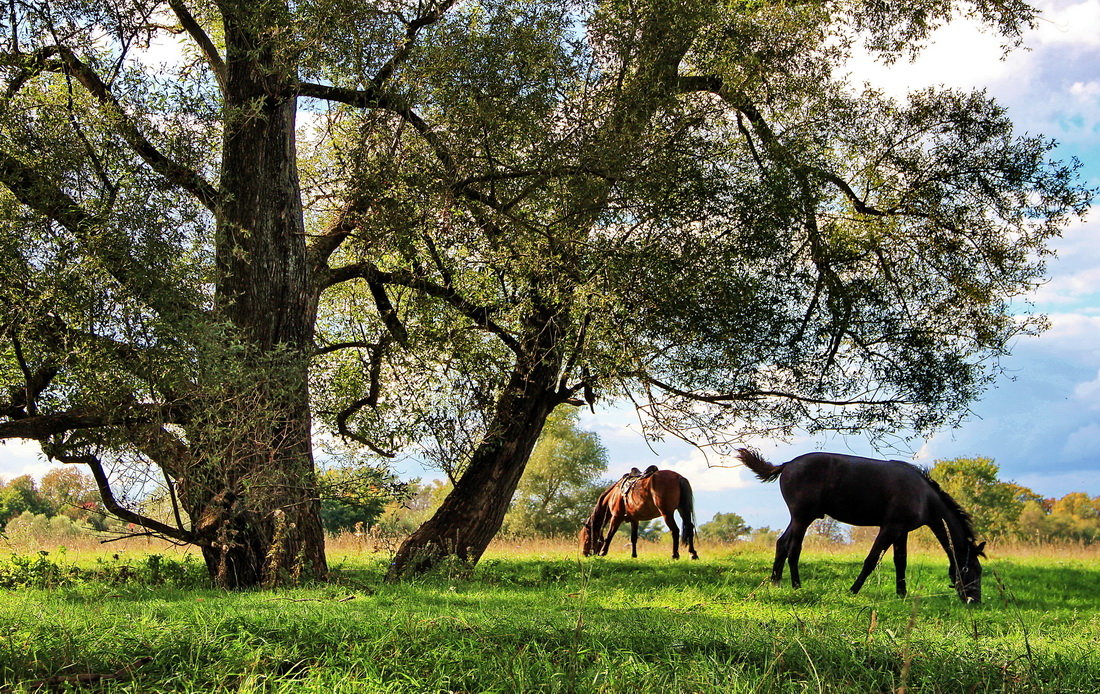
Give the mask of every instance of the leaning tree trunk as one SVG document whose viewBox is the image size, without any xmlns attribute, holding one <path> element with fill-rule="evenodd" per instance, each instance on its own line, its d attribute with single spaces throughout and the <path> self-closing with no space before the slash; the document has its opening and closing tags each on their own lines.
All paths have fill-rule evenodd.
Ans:
<svg viewBox="0 0 1100 694">
<path fill-rule="evenodd" d="M 226 49 L 224 104 L 225 131 L 221 172 L 221 201 L 217 216 L 216 259 L 217 266 L 216 309 L 232 328 L 204 395 L 210 409 L 200 415 L 198 468 L 187 484 L 190 498 L 182 500 L 192 516 L 196 532 L 205 541 L 204 556 L 217 584 L 233 588 L 276 583 L 286 578 L 323 578 L 327 573 L 312 451 L 307 362 L 316 317 L 316 300 L 308 266 L 295 145 L 295 77 L 289 54 L 277 44 L 286 9 L 278 4 L 240 1 L 222 3 Z"/>
<path fill-rule="evenodd" d="M 398 550 L 387 577 L 392 580 L 429 571 L 443 558 L 454 557 L 466 562 L 476 563 L 498 531 L 529 458 L 550 412 L 562 401 L 556 390 L 558 372 L 561 364 L 557 342 L 558 331 L 548 322 L 523 352 L 528 356 L 517 360 L 508 384 L 499 398 L 486 437 L 476 449 L 466 469 L 435 514 L 409 537 Z"/>
</svg>

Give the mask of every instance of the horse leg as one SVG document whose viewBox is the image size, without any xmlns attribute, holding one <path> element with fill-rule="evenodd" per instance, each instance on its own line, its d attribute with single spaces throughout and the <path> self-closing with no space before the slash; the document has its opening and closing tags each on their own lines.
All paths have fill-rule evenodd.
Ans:
<svg viewBox="0 0 1100 694">
<path fill-rule="evenodd" d="M 785 530 L 776 541 L 776 549 L 771 578 L 771 582 L 775 585 L 779 585 L 781 581 L 784 564 L 786 563 L 789 541 L 793 519 Z"/>
<path fill-rule="evenodd" d="M 681 511 L 681 517 L 684 527 L 682 535 L 682 539 L 688 550 L 693 560 L 697 560 L 699 558 L 694 546 L 694 540 L 695 530 L 694 525 L 691 521 L 690 516 L 685 516 L 683 511 Z"/>
<path fill-rule="evenodd" d="M 883 526 L 873 542 L 872 547 L 864 562 L 863 567 L 859 575 L 850 590 L 854 594 L 858 593 L 867 578 L 877 565 L 886 549 L 895 542 L 895 534 L 893 529 L 887 526 Z"/>
<path fill-rule="evenodd" d="M 800 522 L 794 523 L 789 528 L 792 532 L 791 536 L 788 541 L 787 559 L 790 570 L 791 580 L 791 584 L 793 588 L 800 588 L 801 585 L 798 564 L 799 560 L 805 533 L 809 524 Z"/>
<path fill-rule="evenodd" d="M 612 540 L 623 520 L 623 517 L 619 516 L 613 516 L 611 519 L 607 535 L 604 541 L 604 543 L 599 554 L 601 556 L 606 556 L 611 545 Z"/>
<path fill-rule="evenodd" d="M 635 520 L 630 521 L 631 527 L 631 536 L 632 558 L 637 558 L 637 542 L 639 531 L 639 523 Z"/>
<path fill-rule="evenodd" d="M 672 559 L 679 559 L 679 547 L 680 533 L 679 528 L 675 521 L 673 514 L 670 512 L 662 516 L 671 533 L 672 541 Z"/>
<path fill-rule="evenodd" d="M 806 524 L 793 518 L 776 543 L 776 550 L 771 577 L 772 584 L 779 585 L 781 581 L 784 565 L 790 557 L 797 538 L 797 544 L 800 550 L 802 539 L 805 532 Z M 792 587 L 799 587 L 797 575 L 797 558 L 792 565 Z"/>
<path fill-rule="evenodd" d="M 906 578 L 907 550 L 907 542 L 908 532 L 902 532 L 894 543 L 894 560 L 896 579 L 896 586 L 897 594 L 901 597 L 905 597 L 907 593 Z"/>
</svg>

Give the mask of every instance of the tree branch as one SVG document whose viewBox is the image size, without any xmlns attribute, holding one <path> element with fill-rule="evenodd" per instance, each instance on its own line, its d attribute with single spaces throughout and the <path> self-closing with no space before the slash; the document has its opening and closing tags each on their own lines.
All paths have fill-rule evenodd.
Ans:
<svg viewBox="0 0 1100 694">
<path fill-rule="evenodd" d="M 405 61 L 410 52 L 421 29 L 438 22 L 447 11 L 455 4 L 457 0 L 444 0 L 438 6 L 413 20 L 406 25 L 406 36 L 393 55 L 379 70 L 372 81 L 375 85 L 381 85 L 390 78 L 398 66 Z"/>
<path fill-rule="evenodd" d="M 0 423 L 0 439 L 24 438 L 42 441 L 52 436 L 76 430 L 120 426 L 130 426 L 167 423 L 184 423 L 187 419 L 185 408 L 171 405 L 141 405 L 119 414 L 106 414 L 102 412 L 74 411 L 33 416 L 27 416 Z"/>
<path fill-rule="evenodd" d="M 185 31 L 195 40 L 216 78 L 223 93 L 226 87 L 226 67 L 224 61 L 209 36 L 189 11 L 181 0 L 169 0 L 168 4 L 176 15 Z"/>
<path fill-rule="evenodd" d="M 64 464 L 82 464 L 88 466 L 96 482 L 100 496 L 107 510 L 124 521 L 138 525 L 151 531 L 185 543 L 194 544 L 201 544 L 197 535 L 182 527 L 174 527 L 139 514 L 122 506 L 115 498 L 108 479 L 101 462 L 95 455 L 63 455 L 51 456 Z"/>
<path fill-rule="evenodd" d="M 471 303 L 461 296 L 453 287 L 440 285 L 408 272 L 382 272 L 371 262 L 363 262 L 332 269 L 323 283 L 325 287 L 354 279 L 363 279 L 369 283 L 388 284 L 407 287 L 444 301 L 486 331 L 494 334 L 516 354 L 521 354 L 522 350 L 517 340 L 503 327 L 492 320 L 490 309 Z"/>
<path fill-rule="evenodd" d="M 434 129 L 401 97 L 388 92 L 373 84 L 359 90 L 303 82 L 298 85 L 298 96 L 337 102 L 360 108 L 377 108 L 396 114 L 415 129 L 430 147 L 451 180 L 452 193 L 499 211 L 504 209 L 501 202 L 474 188 L 460 177 L 460 169 L 453 155 Z"/>
<path fill-rule="evenodd" d="M 6 186 L 18 200 L 32 209 L 54 220 L 69 230 L 91 255 L 101 262 L 109 274 L 141 300 L 165 316 L 193 315 L 197 310 L 180 296 L 179 288 L 166 282 L 163 275 L 144 268 L 130 255 L 130 239 L 123 234 L 112 233 L 106 220 L 85 210 L 37 169 L 0 150 L 0 183 Z"/>
<path fill-rule="evenodd" d="M 807 404 L 818 405 L 851 406 L 882 406 L 912 404 L 907 401 L 898 399 L 848 399 L 838 400 L 815 398 L 780 391 L 768 390 L 749 390 L 737 393 L 733 393 L 706 395 L 680 389 L 648 376 L 640 376 L 644 382 L 670 394 L 689 399 L 695 401 L 716 404 L 753 400 L 772 397 L 785 399 Z"/>
<path fill-rule="evenodd" d="M 30 55 L 7 55 L 0 57 L 0 64 L 18 66 L 23 68 L 69 74 L 82 84 L 94 98 L 117 117 L 117 132 L 130 147 L 135 152 L 157 173 L 173 184 L 192 194 L 196 199 L 211 211 L 215 211 L 218 203 L 218 193 L 215 187 L 206 181 L 196 172 L 172 160 L 153 145 L 137 127 L 109 88 L 92 68 L 80 60 L 71 49 L 63 46 L 50 46 Z M 53 55 L 57 56 L 57 60 L 48 60 Z"/>
</svg>

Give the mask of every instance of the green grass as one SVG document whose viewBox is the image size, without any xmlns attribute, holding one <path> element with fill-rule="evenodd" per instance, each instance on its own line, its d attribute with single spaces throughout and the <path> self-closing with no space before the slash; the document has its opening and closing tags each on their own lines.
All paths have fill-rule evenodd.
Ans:
<svg viewBox="0 0 1100 694">
<path fill-rule="evenodd" d="M 0 682 L 19 692 L 28 682 L 53 676 L 113 672 L 144 657 L 152 658 L 127 681 L 102 682 L 99 690 L 145 692 L 292 692 L 855 692 L 1098 692 L 1100 685 L 1100 564 L 1094 558 L 1002 557 L 988 561 L 982 606 L 964 607 L 947 586 L 945 560 L 932 554 L 911 556 L 909 599 L 893 596 L 892 566 L 885 561 L 857 597 L 846 592 L 862 561 L 860 552 L 822 553 L 810 549 L 803 554 L 803 590 L 762 584 L 771 561 L 766 550 L 706 552 L 702 561 L 675 563 L 652 552 L 637 561 L 619 557 L 580 561 L 566 550 L 540 554 L 497 551 L 470 573 L 451 566 L 428 578 L 399 585 L 383 584 L 385 558 L 351 555 L 335 561 L 337 580 L 326 585 L 268 592 L 231 593 L 185 587 L 184 573 L 153 587 L 138 560 L 134 581 L 75 575 L 50 589 L 0 588 Z"/>
</svg>

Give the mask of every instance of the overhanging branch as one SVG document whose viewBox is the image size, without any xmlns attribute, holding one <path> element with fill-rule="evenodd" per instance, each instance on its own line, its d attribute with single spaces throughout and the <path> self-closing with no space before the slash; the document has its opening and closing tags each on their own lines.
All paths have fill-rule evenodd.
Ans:
<svg viewBox="0 0 1100 694">
<path fill-rule="evenodd" d="M 71 75 L 103 106 L 114 115 L 116 131 L 133 151 L 137 154 L 157 173 L 173 184 L 192 194 L 196 199 L 211 211 L 216 211 L 218 196 L 216 188 L 206 181 L 195 171 L 183 166 L 166 155 L 148 140 L 119 102 L 111 90 L 91 67 L 79 59 L 72 50 L 64 46 L 49 46 L 31 55 L 21 54 L 0 56 L 0 64 L 20 67 L 29 74 L 41 72 L 53 72 Z"/>
<path fill-rule="evenodd" d="M 184 30 L 189 34 L 199 47 L 216 78 L 223 93 L 226 87 L 226 69 L 224 61 L 210 37 L 190 12 L 181 0 L 169 0 L 169 5 L 179 20 Z"/>
<path fill-rule="evenodd" d="M 507 330 L 492 319 L 490 309 L 471 303 L 459 294 L 453 287 L 441 285 L 406 271 L 385 272 L 378 269 L 372 262 L 360 262 L 331 270 L 324 283 L 325 287 L 356 279 L 360 279 L 381 285 L 390 285 L 403 286 L 442 300 L 484 330 L 495 335 L 510 349 L 518 355 L 522 352 L 520 344 Z"/>
<path fill-rule="evenodd" d="M 182 527 L 174 527 L 144 516 L 124 507 L 116 500 L 108 478 L 99 459 L 92 455 L 55 455 L 55 459 L 66 464 L 82 464 L 88 466 L 95 480 L 98 491 L 106 509 L 120 519 L 181 542 L 192 544 L 201 544 L 197 535 Z"/>
<path fill-rule="evenodd" d="M 862 398 L 840 399 L 813 398 L 783 391 L 769 390 L 749 390 L 732 393 L 704 394 L 681 389 L 651 377 L 644 376 L 640 379 L 645 383 L 653 386 L 666 393 L 698 402 L 718 404 L 759 400 L 767 398 L 778 398 L 813 405 L 842 406 L 888 406 L 913 404 L 908 401 L 897 399 L 868 399 Z"/>
<path fill-rule="evenodd" d="M 0 423 L 0 439 L 21 438 L 43 441 L 52 436 L 82 429 L 172 423 L 183 424 L 186 420 L 185 408 L 168 405 L 140 405 L 118 413 L 110 413 L 83 411 L 73 411 L 24 417 Z"/>
</svg>

